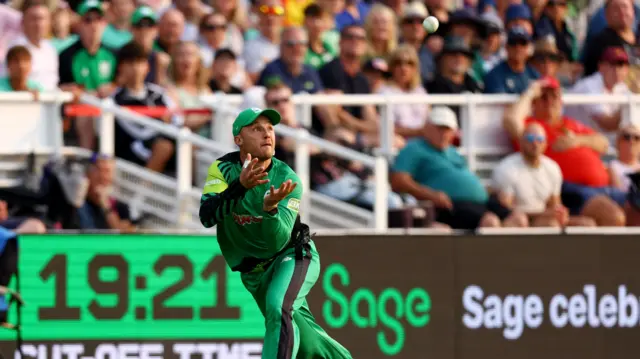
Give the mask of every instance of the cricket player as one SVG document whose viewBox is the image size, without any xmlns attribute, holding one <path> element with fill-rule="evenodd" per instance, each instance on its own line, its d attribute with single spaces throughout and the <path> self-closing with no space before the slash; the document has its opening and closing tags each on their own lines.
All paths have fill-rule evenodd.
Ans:
<svg viewBox="0 0 640 359">
<path fill-rule="evenodd" d="M 262 359 L 351 359 L 350 353 L 316 324 L 306 301 L 306 296 L 319 277 L 320 267 L 319 256 L 311 239 L 308 226 L 300 222 L 298 213 L 302 192 L 300 180 L 294 171 L 285 163 L 273 157 L 275 152 L 275 138 L 274 127 L 282 120 L 277 110 L 252 108 L 241 111 L 233 123 L 234 141 L 241 151 L 229 153 L 217 160 L 210 166 L 202 196 L 199 214 L 202 223 L 206 228 L 218 225 L 217 236 L 223 256 L 233 271 L 239 271 L 244 285 L 254 298 L 265 318 L 266 329 Z"/>
</svg>

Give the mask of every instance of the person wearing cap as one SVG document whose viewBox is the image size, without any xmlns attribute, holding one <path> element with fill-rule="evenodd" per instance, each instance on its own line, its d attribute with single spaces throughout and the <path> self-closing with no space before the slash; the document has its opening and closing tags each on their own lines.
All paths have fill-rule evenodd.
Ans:
<svg viewBox="0 0 640 359">
<path fill-rule="evenodd" d="M 426 86 L 428 93 L 435 94 L 481 93 L 482 91 L 479 85 L 470 75 L 469 71 L 474 55 L 471 49 L 461 37 L 450 36 L 445 39 L 445 43 L 442 51 L 437 57 L 438 69 L 437 73 L 432 81 L 428 82 Z"/>
<path fill-rule="evenodd" d="M 621 47 L 607 47 L 598 65 L 598 72 L 579 80 L 568 92 L 575 94 L 593 94 L 601 95 L 612 94 L 625 95 L 631 93 L 625 82 L 629 72 L 629 58 L 625 50 Z M 564 111 L 567 115 L 580 121 L 586 125 L 603 133 L 607 136 L 611 145 L 615 143 L 617 132 L 621 125 L 624 126 L 622 112 L 623 104 L 593 103 L 566 107 Z"/>
<path fill-rule="evenodd" d="M 405 6 L 400 22 L 401 42 L 412 46 L 417 50 L 420 66 L 420 71 L 422 79 L 421 83 L 425 83 L 433 78 L 436 68 L 434 56 L 426 42 L 427 33 L 423 25 L 424 20 L 428 17 L 428 12 L 425 6 L 422 2 L 414 1 Z"/>
<path fill-rule="evenodd" d="M 119 49 L 126 44 L 132 39 L 131 28 L 131 21 L 132 15 L 136 9 L 136 5 L 135 0 L 110 0 L 109 4 L 110 4 L 106 12 L 106 18 L 108 19 L 108 23 L 104 31 L 102 38 L 103 45 L 113 49 Z"/>
<path fill-rule="evenodd" d="M 309 233 L 309 226 L 300 222 L 299 214 L 303 191 L 299 177 L 287 164 L 274 157 L 276 141 L 274 128 L 281 120 L 281 115 L 274 109 L 249 108 L 240 112 L 233 123 L 232 132 L 239 151 L 229 153 L 218 159 L 210 166 L 202 194 L 199 214 L 201 222 L 205 228 L 217 227 L 217 239 L 226 262 L 233 271 L 240 272 L 243 284 L 252 295 L 264 315 L 266 330 L 262 352 L 262 359 L 293 359 L 298 355 L 305 358 L 318 357 L 341 359 L 352 359 L 350 353 L 336 341 L 330 338 L 315 322 L 306 303 L 305 297 L 318 279 L 320 270 L 319 255 Z"/>
<path fill-rule="evenodd" d="M 493 12 L 487 12 L 480 17 L 485 23 L 484 31 L 481 35 L 483 39 L 481 46 L 475 53 L 472 65 L 471 75 L 478 83 L 482 84 L 485 76 L 491 70 L 504 59 L 505 55 L 503 48 L 502 34 L 504 32 L 502 20 Z"/>
<path fill-rule="evenodd" d="M 532 37 L 524 28 L 517 27 L 509 30 L 506 47 L 507 57 L 504 61 L 494 67 L 484 78 L 485 93 L 492 93 L 519 94 L 525 91 L 531 81 L 539 78 L 539 74 L 531 67 L 527 63 L 530 53 Z"/>
<path fill-rule="evenodd" d="M 150 7 L 144 5 L 135 9 L 130 18 L 132 38 L 132 42 L 143 48 L 148 55 L 149 71 L 145 81 L 147 82 L 161 85 L 166 84 L 166 77 L 170 61 L 169 55 L 161 51 L 154 50 L 154 42 L 158 34 L 157 17 L 155 13 Z"/>
<path fill-rule="evenodd" d="M 539 73 L 541 77 L 549 76 L 551 77 L 558 78 L 560 68 L 565 62 L 564 54 L 559 51 L 556 45 L 554 36 L 549 35 L 538 39 L 534 42 L 534 50 L 533 54 L 529 60 L 529 65 Z M 568 82 L 572 80 L 569 73 L 565 72 L 563 77 Z"/>
<path fill-rule="evenodd" d="M 450 108 L 443 106 L 436 106 L 432 110 L 420 137 L 410 140 L 398 154 L 395 160 L 390 180 L 392 189 L 398 193 L 408 193 L 420 201 L 431 201 L 436 209 L 436 221 L 447 225 L 454 229 L 472 230 L 481 227 L 527 227 L 527 220 L 523 213 L 512 211 L 501 205 L 497 198 L 490 196 L 478 176 L 469 169 L 464 158 L 452 144 L 458 130 L 458 123 L 455 113 Z"/>
<path fill-rule="evenodd" d="M 505 20 L 504 22 L 507 33 L 514 28 L 522 28 L 530 35 L 534 34 L 533 20 L 531 12 L 528 6 L 524 4 L 511 4 L 507 9 L 505 13 Z"/>
<path fill-rule="evenodd" d="M 233 85 L 233 77 L 236 72 L 238 67 L 237 58 L 233 51 L 227 48 L 223 48 L 216 51 L 210 71 L 210 78 L 208 85 L 212 92 L 222 92 L 226 94 L 242 94 L 243 90 L 240 88 Z"/>
<path fill-rule="evenodd" d="M 464 9 L 459 9 L 452 13 L 447 24 L 447 28 L 443 30 L 447 36 L 461 37 L 468 46 L 473 46 L 478 35 L 484 31 L 485 24 L 475 12 L 472 9 L 466 8 Z"/>
<path fill-rule="evenodd" d="M 568 0 L 548 0 L 544 9 L 544 15 L 535 23 L 535 37 L 538 38 L 549 36 L 553 37 L 556 45 L 558 49 L 568 61 L 573 62 L 578 61 L 579 53 L 579 43 L 574 33 L 569 27 L 567 20 L 568 4 Z"/>
<path fill-rule="evenodd" d="M 636 124 L 628 124 L 618 131 L 615 143 L 617 157 L 609 163 L 609 170 L 613 185 L 626 193 L 630 189 L 632 181 L 629 175 L 635 173 L 640 173 L 640 127 Z"/>
<path fill-rule="evenodd" d="M 384 84 L 389 77 L 390 76 L 388 64 L 385 59 L 381 58 L 373 58 L 366 61 L 362 67 L 362 71 L 363 75 L 367 78 L 372 93 L 377 93 Z"/>
<path fill-rule="evenodd" d="M 104 30 L 106 26 L 105 15 L 101 2 L 94 0 L 87 0 L 79 6 L 78 13 L 81 17 L 79 39 L 59 54 L 59 87 L 64 91 L 71 91 L 77 96 L 84 92 L 104 98 L 110 96 L 116 87 L 114 83 L 117 64 L 116 56 L 113 50 L 102 45 L 101 41 Z M 86 148 L 94 148 L 95 141 L 94 118 L 78 117 L 75 121 L 75 127 L 80 146 Z"/>
<path fill-rule="evenodd" d="M 515 104 L 507 108 L 504 113 L 503 124 L 517 151 L 520 147 L 519 140 L 529 124 L 536 123 L 543 127 L 549 145 L 544 154 L 556 162 L 559 166 L 563 175 L 562 194 L 562 201 L 572 214 L 580 214 L 594 219 L 599 226 L 624 226 L 626 219 L 622 207 L 625 203 L 626 194 L 618 189 L 611 186 L 611 181 L 607 168 L 600 157 L 608 152 L 609 143 L 606 137 L 578 121 L 563 114 L 562 95 L 559 82 L 553 78 L 547 77 L 532 83 Z"/>
</svg>

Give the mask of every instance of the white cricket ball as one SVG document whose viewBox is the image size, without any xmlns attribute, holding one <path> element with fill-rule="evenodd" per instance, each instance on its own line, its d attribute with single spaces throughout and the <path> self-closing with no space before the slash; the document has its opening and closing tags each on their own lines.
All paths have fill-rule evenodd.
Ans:
<svg viewBox="0 0 640 359">
<path fill-rule="evenodd" d="M 439 22 L 437 18 L 433 16 L 428 16 L 423 22 L 423 26 L 428 33 L 433 33 L 437 30 L 439 26 Z"/>
</svg>

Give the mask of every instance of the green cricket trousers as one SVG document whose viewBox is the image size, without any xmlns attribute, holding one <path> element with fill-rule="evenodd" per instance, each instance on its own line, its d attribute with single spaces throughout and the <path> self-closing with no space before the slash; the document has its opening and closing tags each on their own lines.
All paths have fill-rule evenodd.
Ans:
<svg viewBox="0 0 640 359">
<path fill-rule="evenodd" d="M 288 249 L 276 257 L 264 270 L 247 273 L 243 273 L 241 277 L 244 285 L 253 296 L 265 318 L 266 330 L 262 355 L 262 359 L 352 359 L 349 351 L 329 336 L 316 322 L 308 307 L 306 296 L 318 279 L 320 271 L 320 260 L 314 243 L 310 242 L 305 247 L 306 254 L 300 258 L 296 258 L 294 248 Z"/>
</svg>

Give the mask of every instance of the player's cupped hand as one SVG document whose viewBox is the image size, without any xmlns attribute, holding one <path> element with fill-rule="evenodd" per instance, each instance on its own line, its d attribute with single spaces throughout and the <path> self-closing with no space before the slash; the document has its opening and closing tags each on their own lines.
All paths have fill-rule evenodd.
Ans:
<svg viewBox="0 0 640 359">
<path fill-rule="evenodd" d="M 268 183 L 270 181 L 266 178 L 268 174 L 262 166 L 257 166 L 258 158 L 252 158 L 250 154 L 247 154 L 247 157 L 239 178 L 240 184 L 246 188 L 246 189 L 250 189 L 262 184 Z"/>
<path fill-rule="evenodd" d="M 268 195 L 264 198 L 264 202 L 263 209 L 268 212 L 272 210 L 277 207 L 278 203 L 292 193 L 296 187 L 298 183 L 288 180 L 283 182 L 277 190 L 272 185 Z"/>
</svg>

